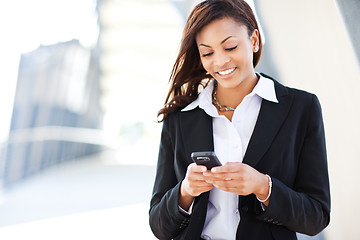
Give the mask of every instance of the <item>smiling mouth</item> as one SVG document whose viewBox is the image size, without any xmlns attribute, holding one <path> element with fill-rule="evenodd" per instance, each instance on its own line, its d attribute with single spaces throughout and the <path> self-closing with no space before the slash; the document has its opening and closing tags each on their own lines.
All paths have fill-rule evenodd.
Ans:
<svg viewBox="0 0 360 240">
<path fill-rule="evenodd" d="M 231 73 L 235 70 L 235 66 L 234 68 L 232 68 L 222 71 L 217 72 L 218 74 L 223 76 Z"/>
</svg>

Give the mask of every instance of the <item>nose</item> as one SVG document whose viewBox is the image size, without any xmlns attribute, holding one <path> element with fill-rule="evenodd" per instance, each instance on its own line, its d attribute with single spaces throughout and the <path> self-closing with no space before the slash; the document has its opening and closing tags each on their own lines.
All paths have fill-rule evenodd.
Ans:
<svg viewBox="0 0 360 240">
<path fill-rule="evenodd" d="M 227 54 L 223 53 L 216 53 L 215 56 L 214 62 L 217 67 L 222 67 L 228 63 L 229 61 L 230 63 L 230 58 Z"/>
</svg>

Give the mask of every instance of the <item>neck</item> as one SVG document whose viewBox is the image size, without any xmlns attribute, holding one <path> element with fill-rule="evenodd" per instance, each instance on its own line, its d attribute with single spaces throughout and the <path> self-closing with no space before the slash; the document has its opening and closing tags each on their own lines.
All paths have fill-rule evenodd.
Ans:
<svg viewBox="0 0 360 240">
<path fill-rule="evenodd" d="M 249 78 L 240 83 L 237 87 L 233 88 L 225 88 L 218 84 L 216 91 L 216 96 L 221 105 L 225 105 L 229 107 L 235 108 L 242 102 L 243 98 L 253 90 L 256 85 L 258 81 L 258 79 L 257 75 L 254 75 L 254 77 Z"/>
</svg>

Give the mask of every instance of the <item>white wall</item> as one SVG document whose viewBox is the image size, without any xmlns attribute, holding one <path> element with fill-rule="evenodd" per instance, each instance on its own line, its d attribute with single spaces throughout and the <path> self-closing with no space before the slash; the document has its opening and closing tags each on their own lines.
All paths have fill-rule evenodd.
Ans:
<svg viewBox="0 0 360 240">
<path fill-rule="evenodd" d="M 358 138 L 360 134 L 360 99 L 358 95 L 360 87 L 360 69 L 338 11 L 334 1 L 328 0 L 307 0 L 297 1 L 275 0 L 270 1 L 258 0 L 259 9 L 267 30 L 267 42 L 272 48 L 272 56 L 278 69 L 281 81 L 287 85 L 315 93 L 319 98 L 322 105 L 327 141 L 328 158 L 330 177 L 332 204 L 331 222 L 325 233 L 326 238 L 331 240 L 344 239 L 359 239 L 359 225 L 356 219 L 360 212 L 358 201 L 360 197 L 359 177 L 360 161 L 360 142 Z"/>
</svg>

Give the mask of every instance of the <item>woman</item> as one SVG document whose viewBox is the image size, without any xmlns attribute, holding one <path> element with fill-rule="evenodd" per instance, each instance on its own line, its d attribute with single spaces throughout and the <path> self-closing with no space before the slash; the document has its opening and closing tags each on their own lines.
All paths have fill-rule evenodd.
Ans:
<svg viewBox="0 0 360 240">
<path fill-rule="evenodd" d="M 330 217 L 330 196 L 323 124 L 320 105 L 316 96 L 306 92 L 286 87 L 264 74 L 258 75 L 254 69 L 260 58 L 262 47 L 260 32 L 252 11 L 245 1 L 238 0 L 212 0 L 199 3 L 191 13 L 186 24 L 179 53 L 170 78 L 171 86 L 164 106 L 158 113 L 164 119 L 157 170 L 150 210 L 150 225 L 154 234 L 160 239 L 262 239 L 296 239 L 296 232 L 314 235 L 320 232 L 328 225 Z M 194 164 L 189 156 L 196 151 L 214 151 L 223 165 L 209 170 L 204 166 Z"/>
</svg>

